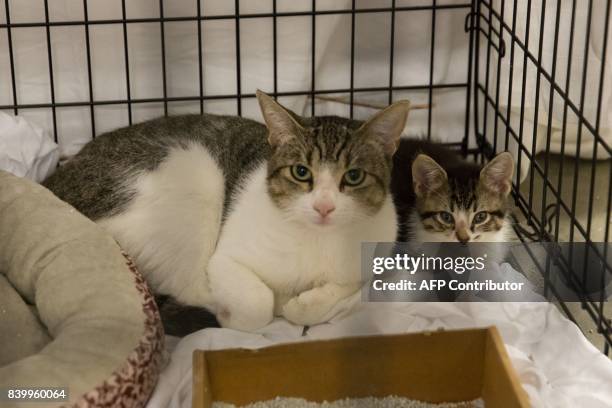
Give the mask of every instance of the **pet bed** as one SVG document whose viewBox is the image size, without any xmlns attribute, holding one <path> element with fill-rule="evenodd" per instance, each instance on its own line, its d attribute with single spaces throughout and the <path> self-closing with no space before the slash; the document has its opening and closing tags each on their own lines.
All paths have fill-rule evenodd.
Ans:
<svg viewBox="0 0 612 408">
<path fill-rule="evenodd" d="M 154 300 L 141 276 L 113 240 L 93 223 L 39 185 L 0 171 L 0 389 L 20 388 L 62 388 L 67 390 L 68 399 L 60 402 L 37 402 L 36 406 L 139 407 L 146 403 L 157 381 L 163 354 L 163 332 Z M 1 402 L 3 408 L 19 404 L 4 398 Z"/>
</svg>

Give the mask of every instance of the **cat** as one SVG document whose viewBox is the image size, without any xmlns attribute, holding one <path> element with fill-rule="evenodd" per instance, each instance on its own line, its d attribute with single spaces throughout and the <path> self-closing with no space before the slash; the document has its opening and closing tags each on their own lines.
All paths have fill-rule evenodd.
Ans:
<svg viewBox="0 0 612 408">
<path fill-rule="evenodd" d="M 133 258 L 154 292 L 180 304 L 212 311 L 223 327 L 252 331 L 267 325 L 277 315 L 297 324 L 310 325 L 326 321 L 339 301 L 358 291 L 362 285 L 359 265 L 361 241 L 392 241 L 396 238 L 398 223 L 390 187 L 393 157 L 408 116 L 409 102 L 399 100 L 363 123 L 337 117 L 302 118 L 259 90 L 257 96 L 265 124 L 237 117 L 209 115 L 189 115 L 163 118 L 120 129 L 97 137 L 43 183 L 47 188 L 108 231 Z"/>
<path fill-rule="evenodd" d="M 416 285 L 431 279 L 449 281 L 459 279 L 464 282 L 496 276 L 499 264 L 508 261 L 508 242 L 513 239 L 508 204 L 514 165 L 512 155 L 507 152 L 500 153 L 484 166 L 465 160 L 458 153 L 441 144 L 411 138 L 402 139 L 394 157 L 394 164 L 392 176 L 392 192 L 397 210 L 399 226 L 394 253 L 401 255 L 461 259 L 468 257 L 482 260 L 485 269 L 465 271 L 438 269 L 420 270 L 416 275 Z M 402 292 L 394 300 L 409 301 L 465 301 L 471 299 L 472 293 L 449 290 L 448 285 L 425 292 Z M 390 301 L 388 292 L 369 291 L 369 297 L 381 301 Z M 398 282 L 406 277 L 401 273 L 390 273 L 385 276 L 386 282 Z"/>
<path fill-rule="evenodd" d="M 455 152 L 440 144 L 413 139 L 402 139 L 394 156 L 391 190 L 398 213 L 399 226 L 398 241 L 431 242 L 458 242 L 462 243 L 485 242 L 506 242 L 511 240 L 511 226 L 508 201 L 514 170 L 514 161 L 510 152 L 501 152 L 483 167 L 475 163 L 466 161 Z"/>
</svg>

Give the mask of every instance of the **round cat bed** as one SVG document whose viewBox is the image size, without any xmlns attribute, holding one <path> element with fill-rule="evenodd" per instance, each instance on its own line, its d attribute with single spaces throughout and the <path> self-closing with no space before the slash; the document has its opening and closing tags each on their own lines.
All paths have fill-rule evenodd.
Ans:
<svg viewBox="0 0 612 408">
<path fill-rule="evenodd" d="M 145 405 L 155 385 L 162 364 L 163 331 L 155 302 L 142 277 L 110 236 L 71 207 L 58 199 L 42 186 L 0 171 L 0 389 L 17 388 L 62 388 L 67 390 L 68 399 L 49 403 L 37 403 L 37 406 L 137 407 Z M 11 406 L 11 401 L 4 399 L 1 406 Z"/>
</svg>

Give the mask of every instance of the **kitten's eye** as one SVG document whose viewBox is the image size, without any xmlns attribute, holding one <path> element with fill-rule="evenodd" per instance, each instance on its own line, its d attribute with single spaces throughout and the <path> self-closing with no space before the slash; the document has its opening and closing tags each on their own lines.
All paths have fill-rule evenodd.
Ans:
<svg viewBox="0 0 612 408">
<path fill-rule="evenodd" d="M 347 185 L 352 186 L 356 186 L 360 184 L 364 181 L 365 177 L 365 173 L 363 170 L 359 169 L 351 169 L 344 174 L 344 181 Z"/>
<path fill-rule="evenodd" d="M 438 215 L 441 221 L 445 223 L 450 224 L 454 222 L 454 218 L 452 214 L 448 212 L 439 212 Z"/>
<path fill-rule="evenodd" d="M 291 167 L 291 173 L 293 177 L 297 180 L 301 182 L 306 182 L 312 179 L 312 175 L 310 170 L 306 167 L 302 165 L 295 165 Z"/>
<path fill-rule="evenodd" d="M 486 221 L 488 217 L 488 216 L 487 212 L 481 211 L 482 212 L 478 212 L 474 217 L 473 222 L 476 224 L 480 224 Z"/>
</svg>

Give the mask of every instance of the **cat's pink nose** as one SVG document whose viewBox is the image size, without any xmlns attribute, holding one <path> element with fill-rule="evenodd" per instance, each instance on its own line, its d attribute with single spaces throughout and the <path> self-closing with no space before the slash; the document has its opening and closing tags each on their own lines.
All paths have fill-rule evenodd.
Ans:
<svg viewBox="0 0 612 408">
<path fill-rule="evenodd" d="M 458 241 L 462 244 L 466 244 L 468 241 L 469 243 L 470 238 L 469 234 L 464 230 L 458 230 L 457 229 L 456 234 Z"/>
<path fill-rule="evenodd" d="M 316 211 L 323 217 L 325 217 L 331 213 L 335 210 L 335 206 L 333 202 L 329 201 L 322 201 L 320 202 L 316 202 L 313 206 Z"/>
</svg>

